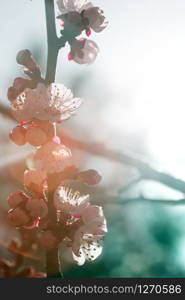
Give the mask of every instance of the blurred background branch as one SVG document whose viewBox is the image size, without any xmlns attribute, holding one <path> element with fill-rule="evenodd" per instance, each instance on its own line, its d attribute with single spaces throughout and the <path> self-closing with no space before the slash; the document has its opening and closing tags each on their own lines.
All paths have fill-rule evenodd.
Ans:
<svg viewBox="0 0 185 300">
<path fill-rule="evenodd" d="M 132 197 L 125 198 L 121 197 L 118 195 L 110 195 L 104 194 L 100 193 L 102 194 L 97 194 L 93 195 L 93 201 L 98 204 L 99 203 L 103 202 L 105 206 L 106 205 L 121 205 L 119 206 L 130 204 L 137 204 L 141 203 L 142 204 L 146 203 L 153 204 L 160 204 L 170 206 L 170 205 L 175 206 L 185 205 L 185 199 L 174 200 L 170 199 L 161 199 L 151 198 L 147 198 L 142 195 L 138 197 L 130 198 Z"/>
<path fill-rule="evenodd" d="M 185 183 L 184 181 L 166 173 L 158 170 L 151 166 L 147 163 L 139 158 L 137 158 L 132 154 L 122 153 L 108 149 L 105 145 L 101 144 L 93 143 L 87 143 L 83 141 L 77 139 L 65 133 L 64 130 L 60 130 L 58 134 L 62 136 L 62 139 L 65 144 L 81 150 L 82 151 L 90 153 L 90 154 L 106 158 L 106 159 L 118 162 L 125 165 L 129 165 L 136 168 L 139 171 L 140 175 L 137 179 L 132 182 L 128 184 L 127 188 L 132 185 L 142 180 L 151 180 L 156 181 L 185 194 Z M 0 111 L 2 115 L 9 118 L 13 120 L 10 111 L 4 106 L 0 103 Z M 123 192 L 125 188 L 124 186 L 122 192 Z"/>
<path fill-rule="evenodd" d="M 6 117 L 13 120 L 13 117 L 12 116 L 9 108 L 1 104 L 0 105 L 0 114 L 4 117 Z"/>
</svg>

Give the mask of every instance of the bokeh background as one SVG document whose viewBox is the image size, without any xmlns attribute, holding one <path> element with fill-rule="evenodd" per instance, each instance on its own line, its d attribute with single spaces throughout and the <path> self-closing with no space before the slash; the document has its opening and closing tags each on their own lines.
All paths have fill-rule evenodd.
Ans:
<svg viewBox="0 0 185 300">
<path fill-rule="evenodd" d="M 68 48 L 61 50 L 58 61 L 56 82 L 61 82 L 72 89 L 74 93 L 84 99 L 84 103 L 76 116 L 65 123 L 62 128 L 75 138 L 87 143 L 102 144 L 114 151 L 125 152 L 144 160 L 158 170 L 162 170 L 185 181 L 185 140 L 184 136 L 185 120 L 184 116 L 185 106 L 185 91 L 184 87 L 185 73 L 185 2 L 181 0 L 98 0 L 93 2 L 103 9 L 110 23 L 106 30 L 99 34 L 92 33 L 91 39 L 97 42 L 101 51 L 95 63 L 90 66 L 81 66 L 67 60 Z M 79 267 L 73 265 L 68 254 L 62 249 L 65 258 L 63 262 L 65 269 L 64 276 L 69 277 L 185 277 L 185 206 L 166 205 L 156 202 L 155 199 L 175 201 L 185 197 L 182 193 L 156 182 L 147 179 L 139 181 L 124 192 L 119 191 L 129 183 L 139 177 L 138 169 L 105 158 L 80 151 L 75 148 L 73 153 L 82 169 L 89 168 L 97 169 L 103 177 L 101 184 L 95 191 L 99 196 L 98 201 L 104 208 L 108 223 L 109 232 L 104 241 L 104 250 L 102 256 L 95 262 Z M 8 107 L 7 90 L 16 76 L 23 76 L 23 71 L 16 63 L 15 58 L 18 50 L 29 48 L 40 64 L 44 74 L 47 54 L 45 21 L 43 0 L 1 0 L 0 7 L 1 40 L 0 55 L 0 104 Z M 8 258 L 10 254 L 4 245 L 13 237 L 19 234 L 7 226 L 5 220 L 5 213 L 7 209 L 6 198 L 10 192 L 20 185 L 24 166 L 21 160 L 32 150 L 28 147 L 18 148 L 8 140 L 8 133 L 15 123 L 0 113 L 1 128 L 0 133 L 0 190 L 1 223 L 0 230 L 0 255 Z M 124 201 L 138 197 L 138 201 L 128 201 L 125 205 Z M 142 202 L 143 196 L 154 201 Z M 37 262 L 38 267 L 43 268 L 43 264 Z"/>
</svg>

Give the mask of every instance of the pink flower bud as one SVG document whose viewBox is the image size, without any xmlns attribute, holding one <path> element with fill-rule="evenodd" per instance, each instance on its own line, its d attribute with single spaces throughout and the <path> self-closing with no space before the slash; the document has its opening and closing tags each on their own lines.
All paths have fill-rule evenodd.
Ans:
<svg viewBox="0 0 185 300">
<path fill-rule="evenodd" d="M 83 183 L 88 185 L 92 185 L 92 186 L 97 184 L 101 181 L 101 177 L 97 171 L 93 170 L 89 170 L 82 172 L 78 173 L 77 178 L 77 179 Z"/>
<path fill-rule="evenodd" d="M 26 88 L 34 88 L 35 86 L 35 82 L 32 80 L 19 77 L 17 77 L 14 81 L 13 86 L 8 89 L 8 95 L 7 95 L 9 100 L 12 101 L 16 99 L 19 94 L 23 92 Z"/>
<path fill-rule="evenodd" d="M 86 31 L 86 35 L 89 37 L 91 34 L 91 29 L 87 29 Z"/>
<path fill-rule="evenodd" d="M 70 54 L 69 54 L 76 63 L 81 64 L 92 64 L 95 60 L 99 52 L 99 48 L 95 42 L 91 40 L 83 39 L 79 40 L 75 40 L 75 42 L 73 42 L 71 46 L 71 50 Z"/>
<path fill-rule="evenodd" d="M 17 55 L 16 57 L 17 63 L 22 64 L 20 65 L 25 65 L 30 58 L 31 56 L 31 52 L 27 49 L 23 50 L 20 50 Z"/>
<path fill-rule="evenodd" d="M 45 133 L 46 134 L 48 139 L 50 139 L 54 137 L 56 133 L 55 125 L 51 121 L 45 120 L 34 119 L 32 122 L 33 126 L 36 126 L 42 129 Z"/>
<path fill-rule="evenodd" d="M 9 224 L 16 227 L 20 227 L 25 225 L 29 222 L 31 218 L 27 215 L 25 211 L 19 207 L 18 207 L 14 209 L 13 209 L 8 212 L 8 216 L 7 217 Z"/>
<path fill-rule="evenodd" d="M 47 142 L 48 138 L 46 133 L 40 128 L 36 126 L 31 126 L 27 129 L 25 137 L 26 141 L 27 142 L 33 146 L 40 146 Z"/>
<path fill-rule="evenodd" d="M 17 62 L 18 63 L 24 66 L 30 70 L 34 71 L 35 70 L 39 70 L 39 67 L 33 58 L 30 51 L 27 49 L 19 51 L 16 58 Z"/>
<path fill-rule="evenodd" d="M 47 188 L 47 175 L 45 171 L 41 170 L 26 170 L 24 173 L 24 184 L 27 189 L 32 191 L 36 193 L 37 194 L 42 195 L 44 190 Z"/>
<path fill-rule="evenodd" d="M 11 208 L 17 208 L 15 207 L 19 206 L 20 203 L 26 202 L 29 198 L 25 193 L 20 190 L 18 190 L 9 195 L 9 197 L 7 199 L 8 203 Z"/>
<path fill-rule="evenodd" d="M 91 7 L 84 11 L 84 12 L 83 16 L 88 19 L 90 27 L 96 32 L 100 32 L 106 28 L 108 24 L 108 22 L 105 17 L 103 11 L 98 7 Z"/>
<path fill-rule="evenodd" d="M 26 203 L 26 208 L 29 212 L 31 216 L 35 218 L 37 217 L 41 217 L 41 218 L 45 217 L 48 213 L 48 210 L 47 205 L 43 199 L 38 199 L 30 198 Z"/>
<path fill-rule="evenodd" d="M 20 126 L 16 126 L 16 128 L 15 126 L 9 135 L 10 138 L 15 144 L 20 146 L 25 144 L 26 142 L 25 136 L 26 134 L 26 129 L 24 127 Z"/>
<path fill-rule="evenodd" d="M 61 140 L 60 137 L 56 136 L 52 139 L 53 142 L 57 144 L 61 144 Z"/>
<path fill-rule="evenodd" d="M 36 167 L 44 170 L 48 173 L 55 173 L 62 172 L 65 168 L 71 164 L 71 159 L 72 155 L 70 150 L 66 146 L 62 144 L 58 144 L 58 142 L 56 142 L 52 141 L 48 142 L 38 149 L 36 153 L 35 152 L 34 160 Z"/>
<path fill-rule="evenodd" d="M 43 247 L 48 249 L 52 249 L 57 247 L 59 242 L 57 238 L 53 233 L 51 233 L 53 232 L 48 230 L 43 233 L 42 234 L 39 239 L 40 243 Z"/>
</svg>

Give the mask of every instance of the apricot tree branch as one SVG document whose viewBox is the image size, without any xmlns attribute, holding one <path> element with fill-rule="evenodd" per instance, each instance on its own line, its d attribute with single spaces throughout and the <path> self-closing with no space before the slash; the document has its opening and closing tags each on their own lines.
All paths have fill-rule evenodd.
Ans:
<svg viewBox="0 0 185 300">
<path fill-rule="evenodd" d="M 45 80 L 47 83 L 51 83 L 55 81 L 55 78 L 56 70 L 58 53 L 59 49 L 59 45 L 58 38 L 56 32 L 55 18 L 54 5 L 54 1 L 52 0 L 45 0 L 45 11 L 46 17 L 47 37 L 48 52 L 47 59 L 47 67 Z"/>
<path fill-rule="evenodd" d="M 47 26 L 47 40 L 48 50 L 47 67 L 45 81 L 48 84 L 54 82 L 55 80 L 56 71 L 58 54 L 59 50 L 60 49 L 58 40 L 59 40 L 56 33 L 55 16 L 54 5 L 54 1 L 52 0 L 45 0 L 46 28 Z M 46 255 L 46 267 L 47 277 L 62 277 L 61 268 L 58 251 L 58 248 L 53 248 L 55 249 L 47 250 Z M 48 214 L 53 223 L 57 225 L 57 217 L 55 209 L 53 203 L 53 192 L 49 192 L 51 193 L 48 193 Z M 48 189 L 50 189 L 50 181 L 48 178 Z"/>
</svg>

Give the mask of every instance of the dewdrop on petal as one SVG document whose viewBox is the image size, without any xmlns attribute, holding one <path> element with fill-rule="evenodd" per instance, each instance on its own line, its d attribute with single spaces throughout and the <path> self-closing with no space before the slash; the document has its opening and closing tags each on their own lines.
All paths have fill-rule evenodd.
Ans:
<svg viewBox="0 0 185 300">
<path fill-rule="evenodd" d="M 69 58 L 79 64 L 92 64 L 95 60 L 99 52 L 99 48 L 97 44 L 94 41 L 86 39 L 83 39 L 79 40 L 75 40 L 71 45 L 71 50 L 69 54 Z"/>
<path fill-rule="evenodd" d="M 36 168 L 42 169 L 48 173 L 53 173 L 62 172 L 65 168 L 71 164 L 71 160 L 72 156 L 70 149 L 68 149 L 65 145 L 61 144 L 59 144 L 53 141 L 49 141 L 38 149 L 35 154 L 34 156 L 34 160 Z"/>
<path fill-rule="evenodd" d="M 9 136 L 12 141 L 17 145 L 19 146 L 24 145 L 25 145 L 26 141 L 25 137 L 26 133 L 26 129 L 24 127 L 20 126 L 16 126 L 16 128 L 15 126 L 11 132 L 10 132 Z"/>
</svg>

